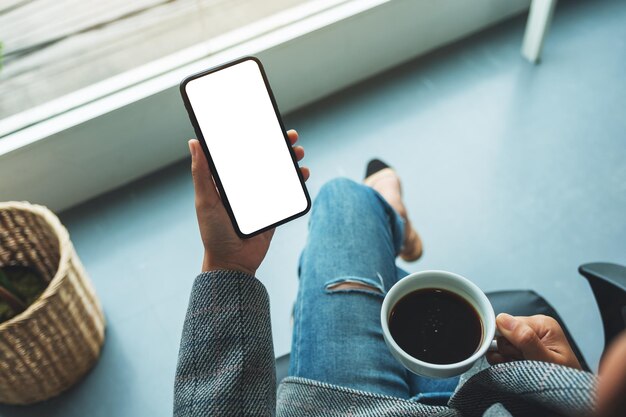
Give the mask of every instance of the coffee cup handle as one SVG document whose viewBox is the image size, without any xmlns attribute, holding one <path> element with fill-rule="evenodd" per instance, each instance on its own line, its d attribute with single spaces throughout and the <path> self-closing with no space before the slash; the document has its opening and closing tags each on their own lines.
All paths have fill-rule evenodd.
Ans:
<svg viewBox="0 0 626 417">
<path fill-rule="evenodd" d="M 498 350 L 497 340 L 494 338 L 491 342 L 489 347 L 487 351 L 490 352 L 497 352 Z"/>
<path fill-rule="evenodd" d="M 498 352 L 497 337 L 501 336 L 500 332 L 496 329 L 495 335 L 494 339 L 490 342 L 490 345 L 487 351 L 490 352 Z"/>
</svg>

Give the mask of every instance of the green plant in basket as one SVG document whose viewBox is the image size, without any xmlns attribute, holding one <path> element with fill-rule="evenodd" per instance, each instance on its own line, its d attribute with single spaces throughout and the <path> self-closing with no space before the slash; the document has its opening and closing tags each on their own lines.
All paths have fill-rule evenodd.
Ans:
<svg viewBox="0 0 626 417">
<path fill-rule="evenodd" d="M 5 266 L 0 268 L 0 323 L 8 320 L 22 312 L 38 298 L 48 285 L 36 271 L 31 268 L 23 266 Z"/>
</svg>

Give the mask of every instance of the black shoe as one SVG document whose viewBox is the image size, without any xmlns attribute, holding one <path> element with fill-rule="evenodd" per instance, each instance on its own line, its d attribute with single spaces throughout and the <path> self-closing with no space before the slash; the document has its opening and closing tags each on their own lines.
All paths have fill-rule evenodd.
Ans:
<svg viewBox="0 0 626 417">
<path fill-rule="evenodd" d="M 373 159 L 368 162 L 365 175 L 365 179 L 377 172 L 390 167 L 386 163 L 378 159 Z"/>
</svg>

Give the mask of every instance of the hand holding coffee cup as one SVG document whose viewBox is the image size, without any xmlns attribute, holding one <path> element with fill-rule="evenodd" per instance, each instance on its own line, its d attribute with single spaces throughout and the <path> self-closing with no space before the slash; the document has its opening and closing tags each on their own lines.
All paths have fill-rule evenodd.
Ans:
<svg viewBox="0 0 626 417">
<path fill-rule="evenodd" d="M 582 368 L 568 341 L 562 328 L 554 318 L 543 315 L 536 315 L 528 317 L 523 316 L 515 317 L 505 313 L 497 315 L 496 321 L 498 332 L 498 352 L 488 352 L 487 359 L 491 364 L 520 360 L 534 360 L 553 363 L 578 369 Z"/>
<path fill-rule="evenodd" d="M 481 357 L 485 354 L 492 344 L 496 330 L 495 312 L 485 294 L 474 283 L 459 275 L 444 271 L 424 271 L 409 275 L 396 283 L 388 292 L 384 299 L 381 311 L 381 322 L 384 338 L 392 354 L 408 369 L 417 374 L 429 377 L 445 378 L 461 374 L 466 371 Z"/>
</svg>

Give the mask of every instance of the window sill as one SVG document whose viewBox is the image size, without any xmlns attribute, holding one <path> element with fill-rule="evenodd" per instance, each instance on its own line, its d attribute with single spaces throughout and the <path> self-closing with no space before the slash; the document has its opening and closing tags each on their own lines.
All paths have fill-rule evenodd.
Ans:
<svg viewBox="0 0 626 417">
<path fill-rule="evenodd" d="M 243 55 L 256 55 L 263 61 L 282 113 L 289 112 L 433 49 L 446 44 L 526 10 L 529 0 L 506 2 L 491 0 L 440 2 L 406 0 L 325 0 L 302 5 L 97 84 L 44 105 L 0 121 L 0 200 L 26 200 L 46 205 L 54 210 L 65 209 L 138 178 L 185 157 L 187 153 L 186 139 L 194 135 L 178 93 L 178 82 L 187 75 Z"/>
</svg>

